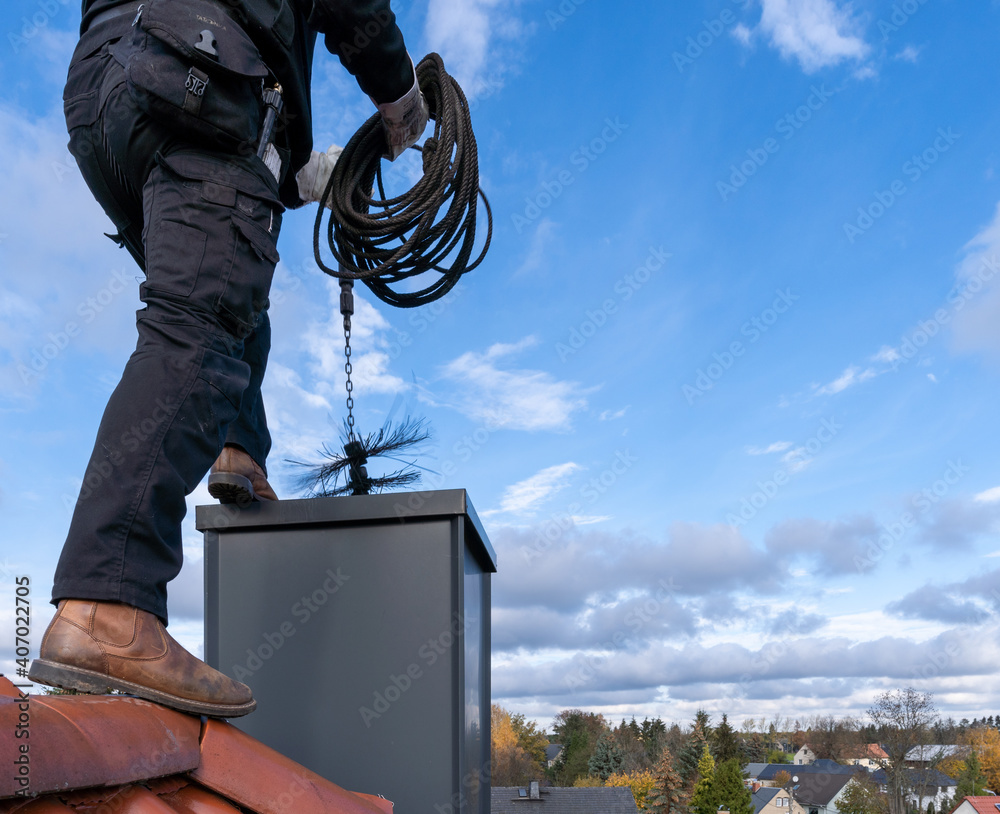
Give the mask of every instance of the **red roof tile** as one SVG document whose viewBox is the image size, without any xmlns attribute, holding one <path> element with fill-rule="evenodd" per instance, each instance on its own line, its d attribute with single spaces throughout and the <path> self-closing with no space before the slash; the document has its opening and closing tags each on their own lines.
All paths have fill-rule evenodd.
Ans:
<svg viewBox="0 0 1000 814">
<path fill-rule="evenodd" d="M 26 704 L 28 716 L 31 800 L 15 796 L 20 788 L 16 774 L 0 772 L 0 814 L 60 814 L 111 809 L 122 814 L 230 814 L 243 811 L 259 814 L 392 814 L 392 803 L 379 797 L 348 792 L 221 720 L 205 720 L 128 696 L 72 695 L 30 695 L 25 703 L 16 687 L 0 675 L 0 732 L 15 732 Z M 18 738 L 5 738 L 0 746 L 0 760 L 11 766 L 20 752 Z"/>
<path fill-rule="evenodd" d="M 16 812 L 16 814 L 73 814 L 73 809 L 52 798 L 43 798 L 36 800 L 0 801 L 0 812 L 6 814 Z"/>
<path fill-rule="evenodd" d="M 202 762 L 190 775 L 206 786 L 225 795 L 240 805 L 249 807 L 260 814 L 323 814 L 333 811 L 349 814 L 392 814 L 392 804 L 382 800 L 383 806 L 374 805 L 377 798 L 357 795 L 346 791 L 268 747 L 224 721 L 208 720 L 202 737 Z"/>
<path fill-rule="evenodd" d="M 998 814 L 998 810 L 997 806 L 1000 801 L 1000 797 L 992 796 L 968 796 L 964 797 L 963 802 L 967 802 L 980 814 Z"/>
<path fill-rule="evenodd" d="M 129 785 L 98 807 L 98 811 L 112 811 L 116 814 L 176 814 L 175 810 L 154 793 L 142 785 Z"/>
<path fill-rule="evenodd" d="M 200 719 L 136 698 L 92 695 L 30 695 L 30 702 L 6 697 L 0 698 L 0 732 L 13 733 L 17 724 L 26 722 L 29 736 L 11 745 L 11 756 L 4 755 L 4 764 L 9 766 L 20 754 L 13 754 L 13 748 L 27 747 L 27 765 L 31 791 L 37 793 L 95 786 L 114 786 L 187 771 L 198 766 L 200 759 L 199 747 Z M 16 794 L 20 787 L 14 772 L 5 771 L 0 774 L 0 798 Z"/>
<path fill-rule="evenodd" d="M 182 789 L 164 796 L 165 800 L 177 814 L 239 814 L 239 810 L 225 801 L 216 794 L 210 792 L 199 786 L 189 785 Z"/>
<path fill-rule="evenodd" d="M 20 691 L 4 676 L 0 674 L 0 696 L 17 698 L 20 697 Z"/>
</svg>

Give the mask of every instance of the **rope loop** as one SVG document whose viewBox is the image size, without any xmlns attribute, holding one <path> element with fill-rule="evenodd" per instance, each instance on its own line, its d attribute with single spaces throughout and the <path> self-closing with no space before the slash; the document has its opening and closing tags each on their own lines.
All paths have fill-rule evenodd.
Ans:
<svg viewBox="0 0 1000 814">
<path fill-rule="evenodd" d="M 386 149 L 379 113 L 368 119 L 349 141 L 338 160 L 322 198 L 314 228 L 314 251 L 316 262 L 323 271 L 340 279 L 361 280 L 382 302 L 402 308 L 416 307 L 443 297 L 456 285 L 462 274 L 474 270 L 484 258 L 492 239 L 492 213 L 488 201 L 479 188 L 478 154 L 468 103 L 460 85 L 446 72 L 440 55 L 432 52 L 416 66 L 417 79 L 434 123 L 434 132 L 421 149 L 423 176 L 406 194 L 386 199 L 381 166 Z M 487 217 L 487 233 L 484 246 L 472 262 L 479 196 L 483 199 Z M 321 257 L 320 246 L 324 214 L 330 208 L 325 238 L 338 267 L 328 266 Z M 422 289 L 407 281 L 428 271 L 438 275 Z M 443 264 L 456 252 L 449 265 Z M 377 185 L 379 197 L 372 196 Z"/>
</svg>

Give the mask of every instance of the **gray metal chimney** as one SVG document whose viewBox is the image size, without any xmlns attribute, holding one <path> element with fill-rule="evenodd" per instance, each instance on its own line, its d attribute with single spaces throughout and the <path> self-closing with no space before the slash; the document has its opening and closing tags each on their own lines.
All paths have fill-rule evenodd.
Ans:
<svg viewBox="0 0 1000 814">
<path fill-rule="evenodd" d="M 198 506 L 196 521 L 205 538 L 205 661 L 254 689 L 258 711 L 233 722 L 249 734 L 348 790 L 385 795 L 401 814 L 490 814 L 490 574 L 496 571 L 496 556 L 464 489 L 255 503 L 243 509 L 227 506 Z"/>
</svg>

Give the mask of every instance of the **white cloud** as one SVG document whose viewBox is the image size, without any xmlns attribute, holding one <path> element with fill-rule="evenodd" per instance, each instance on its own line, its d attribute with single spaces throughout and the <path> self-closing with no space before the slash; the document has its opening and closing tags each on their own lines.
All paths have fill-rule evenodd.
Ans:
<svg viewBox="0 0 1000 814">
<path fill-rule="evenodd" d="M 395 393 L 407 387 L 402 379 L 388 372 L 389 356 L 384 350 L 386 343 L 384 334 L 390 327 L 385 318 L 364 298 L 355 291 L 355 313 L 351 322 L 352 378 L 357 392 Z M 342 387 L 345 379 L 345 341 L 342 316 L 339 311 L 340 295 L 339 282 L 331 278 L 326 281 L 329 310 L 326 319 L 310 322 L 301 336 L 301 350 L 310 357 L 309 370 L 319 381 L 320 391 L 329 396 L 330 387 Z"/>
<path fill-rule="evenodd" d="M 749 46 L 752 38 L 752 31 L 747 26 L 742 23 L 739 23 L 733 27 L 730 33 L 738 41 L 745 46 Z"/>
<path fill-rule="evenodd" d="M 570 476 L 581 469 L 577 463 L 570 462 L 547 467 L 534 475 L 507 488 L 501 500 L 501 507 L 499 511 L 522 514 L 530 514 L 542 503 L 553 495 L 567 486 Z M 483 515 L 493 514 L 488 512 Z"/>
<path fill-rule="evenodd" d="M 974 501 L 989 503 L 1000 502 L 1000 486 L 996 486 L 978 493 L 974 497 Z"/>
<path fill-rule="evenodd" d="M 868 47 L 854 32 L 857 26 L 845 9 L 839 8 L 833 0 L 762 0 L 763 10 L 760 27 L 772 44 L 785 58 L 795 58 L 807 73 L 838 64 L 846 59 L 859 60 L 868 53 Z"/>
<path fill-rule="evenodd" d="M 881 348 L 872 358 L 873 361 L 877 361 L 889 364 L 891 364 L 897 361 L 901 358 L 900 353 L 893 347 L 886 345 Z"/>
<path fill-rule="evenodd" d="M 792 442 L 786 441 L 775 442 L 764 448 L 754 446 L 746 448 L 747 455 L 763 455 L 786 451 L 792 446 Z"/>
<path fill-rule="evenodd" d="M 915 63 L 919 60 L 920 49 L 910 45 L 908 45 L 895 55 L 895 59 Z"/>
<path fill-rule="evenodd" d="M 533 336 L 514 344 L 496 343 L 484 353 L 468 352 L 447 364 L 442 372 L 443 378 L 458 386 L 453 406 L 468 417 L 497 429 L 544 430 L 564 430 L 569 428 L 572 415 L 586 406 L 585 392 L 578 383 L 558 380 L 545 371 L 501 369 L 500 363 L 537 343 Z"/>
<path fill-rule="evenodd" d="M 66 148 L 67 137 L 61 108 L 37 117 L 17 107 L 2 105 L 0 111 L 0 188 L 14 192 L 0 197 L 0 223 L 6 236 L 0 244 L 0 267 L 5 271 L 0 289 L 0 358 L 9 354 L 9 361 L 0 365 L 0 391 L 6 399 L 33 400 L 48 375 L 69 369 L 78 353 L 96 350 L 117 356 L 135 344 L 134 309 L 138 304 L 138 271 L 130 257 L 102 235 L 114 228 L 92 196 Z"/>
<path fill-rule="evenodd" d="M 997 271 L 1000 266 L 1000 204 L 994 212 L 993 220 L 965 245 L 967 253 L 959 265 L 956 274 L 956 284 L 948 299 L 954 311 L 952 323 L 954 348 L 959 351 L 972 352 L 984 352 L 995 357 L 1000 355 L 1000 288 L 996 283 Z"/>
<path fill-rule="evenodd" d="M 876 371 L 870 368 L 862 370 L 856 366 L 851 365 L 838 378 L 816 389 L 817 394 L 830 395 L 839 393 L 856 384 L 863 382 L 876 376 Z"/>
<path fill-rule="evenodd" d="M 600 421 L 610 421 L 619 419 L 624 417 L 629 407 L 627 406 L 617 411 L 606 410 L 601 412 L 598 417 Z"/>
<path fill-rule="evenodd" d="M 523 47 L 532 27 L 525 26 L 510 10 L 514 4 L 508 0 L 430 0 L 425 30 L 429 50 L 440 53 L 450 74 L 454 76 L 470 99 L 493 94 L 502 87 L 504 74 L 521 61 L 510 59 L 499 53 L 501 46 Z"/>
<path fill-rule="evenodd" d="M 544 268 L 544 262 L 546 254 L 556 230 L 556 223 L 545 217 L 539 223 L 533 234 L 529 247 L 524 260 L 518 269 L 514 273 L 514 277 L 538 272 Z"/>
</svg>

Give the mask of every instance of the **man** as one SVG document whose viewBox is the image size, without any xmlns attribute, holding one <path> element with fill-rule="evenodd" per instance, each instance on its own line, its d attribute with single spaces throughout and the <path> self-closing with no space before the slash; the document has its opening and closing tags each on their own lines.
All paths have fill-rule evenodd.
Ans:
<svg viewBox="0 0 1000 814">
<path fill-rule="evenodd" d="M 264 470 L 270 443 L 260 390 L 270 344 L 267 296 L 277 257 L 276 245 L 283 209 L 319 199 L 337 155 L 312 152 L 309 71 L 318 32 L 382 113 L 388 157 L 393 159 L 420 137 L 429 115 L 388 0 L 124 0 L 84 0 L 81 38 L 72 59 L 64 97 L 71 149 L 89 186 L 117 228 L 115 239 L 129 250 L 147 276 L 139 291 L 145 307 L 137 313 L 138 343 L 105 410 L 54 581 L 53 602 L 59 605 L 29 675 L 34 681 L 92 692 L 115 688 L 191 713 L 225 717 L 245 715 L 256 707 L 250 689 L 198 661 L 167 634 L 166 584 L 181 570 L 184 501 L 209 469 L 212 493 L 224 500 L 275 499 Z M 247 34 L 261 61 L 247 71 L 281 88 L 284 106 L 273 145 L 227 145 L 193 136 L 170 117 L 150 113 L 136 87 L 138 72 L 125 73 L 139 37 L 157 14 L 176 17 L 177 30 L 187 30 L 195 16 L 199 41 L 180 44 L 219 60 Z M 214 80 L 192 68 L 182 94 L 197 107 Z M 253 116 L 263 116 L 264 106 L 255 96 Z"/>
</svg>

